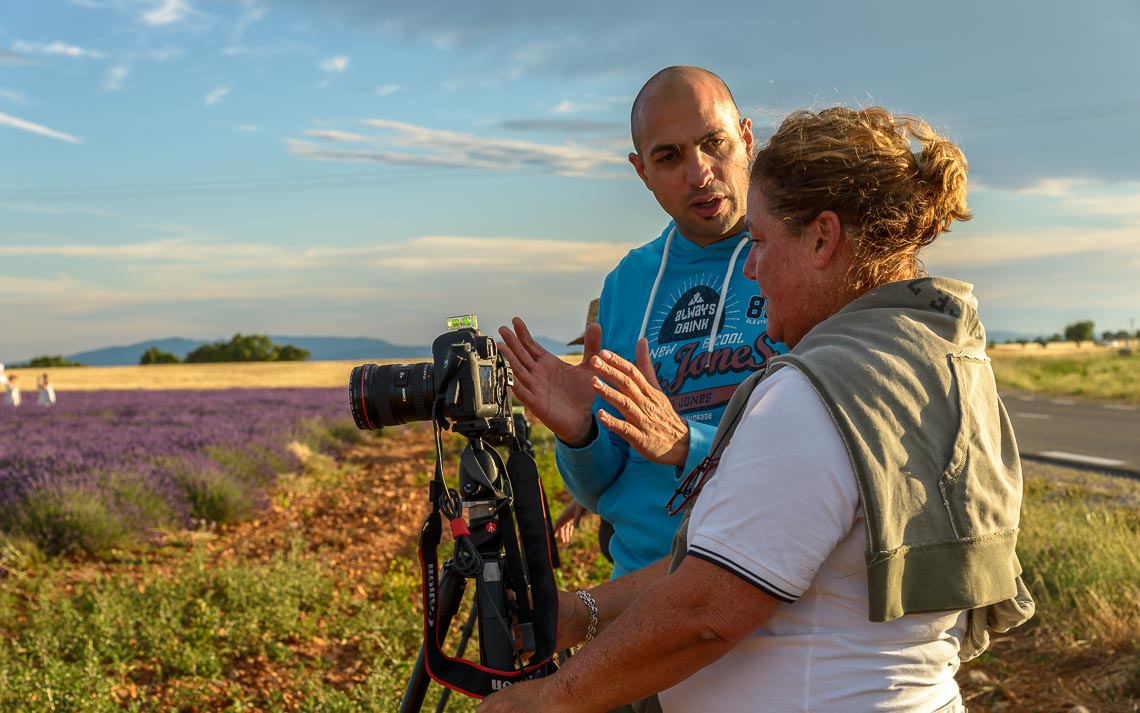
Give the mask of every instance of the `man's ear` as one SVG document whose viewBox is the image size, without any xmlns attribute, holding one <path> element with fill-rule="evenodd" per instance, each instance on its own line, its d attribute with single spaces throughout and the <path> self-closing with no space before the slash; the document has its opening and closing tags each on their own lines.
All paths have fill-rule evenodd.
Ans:
<svg viewBox="0 0 1140 713">
<path fill-rule="evenodd" d="M 635 169 L 638 175 L 646 186 L 648 189 L 648 183 L 645 169 L 645 165 L 639 154 L 635 152 L 628 153 L 628 159 Z"/>
<path fill-rule="evenodd" d="M 753 153 L 754 143 L 754 137 L 752 129 L 752 123 L 750 118 L 745 117 L 740 120 L 742 138 L 745 144 L 747 155 L 751 158 Z"/>
<path fill-rule="evenodd" d="M 811 233 L 810 238 L 814 240 L 812 260 L 813 266 L 820 270 L 829 266 L 838 257 L 839 251 L 846 238 L 839 216 L 832 211 L 827 210 L 820 213 L 809 226 Z"/>
</svg>

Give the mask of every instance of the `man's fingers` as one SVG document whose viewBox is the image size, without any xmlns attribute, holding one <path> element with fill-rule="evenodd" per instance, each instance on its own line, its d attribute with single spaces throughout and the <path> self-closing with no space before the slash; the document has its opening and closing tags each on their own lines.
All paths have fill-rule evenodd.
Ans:
<svg viewBox="0 0 1140 713">
<path fill-rule="evenodd" d="M 510 328 L 504 326 L 499 328 L 499 334 L 503 341 L 499 343 L 500 349 L 506 353 L 508 361 L 514 366 L 529 370 L 534 370 L 536 360 L 520 341 L 518 337 Z"/>
<path fill-rule="evenodd" d="M 532 336 L 524 321 L 518 317 L 514 317 L 512 322 L 519 341 L 529 354 L 536 360 L 548 353 Z"/>
<path fill-rule="evenodd" d="M 586 326 L 583 347 L 583 364 L 589 364 L 591 360 L 600 350 L 603 331 L 601 325 L 595 323 L 591 323 Z"/>
</svg>

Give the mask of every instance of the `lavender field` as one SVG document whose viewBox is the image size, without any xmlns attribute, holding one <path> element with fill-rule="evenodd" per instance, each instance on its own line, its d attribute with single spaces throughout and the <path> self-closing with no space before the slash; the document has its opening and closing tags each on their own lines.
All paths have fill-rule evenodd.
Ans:
<svg viewBox="0 0 1140 713">
<path fill-rule="evenodd" d="M 0 411 L 0 534 L 29 540 L 51 555 L 75 550 L 95 552 L 143 541 L 156 530 L 235 521 L 251 516 L 266 505 L 268 488 L 279 473 L 295 470 L 299 464 L 288 444 L 297 441 L 315 450 L 332 451 L 360 434 L 350 422 L 344 389 L 257 389 L 63 392 L 55 406 L 43 407 L 30 403 Z"/>
</svg>

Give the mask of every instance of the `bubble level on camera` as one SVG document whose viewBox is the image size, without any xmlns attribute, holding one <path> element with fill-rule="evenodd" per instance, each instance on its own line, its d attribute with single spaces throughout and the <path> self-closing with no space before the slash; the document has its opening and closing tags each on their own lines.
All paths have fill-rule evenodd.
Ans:
<svg viewBox="0 0 1140 713">
<path fill-rule="evenodd" d="M 448 331 L 453 331 L 464 328 L 478 329 L 477 318 L 474 314 L 463 315 L 450 317 L 446 320 Z"/>
</svg>

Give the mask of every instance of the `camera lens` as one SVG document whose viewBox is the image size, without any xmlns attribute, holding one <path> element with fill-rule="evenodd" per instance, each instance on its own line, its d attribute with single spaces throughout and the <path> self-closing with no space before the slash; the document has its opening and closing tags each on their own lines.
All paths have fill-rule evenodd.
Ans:
<svg viewBox="0 0 1140 713">
<path fill-rule="evenodd" d="M 432 403 L 435 395 L 431 361 L 412 364 L 378 365 L 368 364 L 356 367 L 351 372 L 349 387 L 350 408 L 357 427 L 363 430 L 377 430 L 384 426 L 391 426 L 416 421 L 430 420 Z"/>
</svg>

